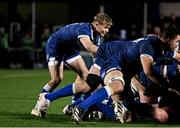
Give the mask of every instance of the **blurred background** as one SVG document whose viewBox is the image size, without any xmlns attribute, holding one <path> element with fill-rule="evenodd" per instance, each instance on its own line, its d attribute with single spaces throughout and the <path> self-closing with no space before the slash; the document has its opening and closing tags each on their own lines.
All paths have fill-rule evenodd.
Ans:
<svg viewBox="0 0 180 128">
<path fill-rule="evenodd" d="M 104 12 L 110 15 L 113 20 L 114 24 L 110 30 L 109 34 L 105 38 L 105 40 L 119 39 L 124 40 L 135 39 L 141 37 L 146 34 L 154 33 L 155 34 L 159 34 L 162 26 L 169 24 L 175 24 L 180 29 L 180 2 L 176 1 L 147 1 L 137 1 L 133 2 L 128 0 L 121 3 L 121 1 L 105 0 L 78 1 L 62 0 L 57 1 L 53 0 L 49 1 L 45 0 L 37 0 L 33 1 L 23 0 L 18 1 L 2 0 L 0 2 L 0 69 L 18 69 L 25 68 L 29 69 L 38 68 L 42 68 L 46 67 L 45 49 L 46 41 L 50 35 L 60 27 L 63 27 L 64 25 L 76 22 L 91 22 L 95 14 L 99 12 Z M 90 63 L 88 55 L 84 53 L 85 61 L 86 59 L 87 64 Z"/>
</svg>

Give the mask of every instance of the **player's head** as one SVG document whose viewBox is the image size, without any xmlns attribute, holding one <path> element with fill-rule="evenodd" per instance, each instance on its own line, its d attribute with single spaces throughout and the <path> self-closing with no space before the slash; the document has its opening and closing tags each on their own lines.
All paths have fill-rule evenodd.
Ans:
<svg viewBox="0 0 180 128">
<path fill-rule="evenodd" d="M 94 20 L 92 21 L 97 22 L 101 24 L 105 24 L 109 26 L 110 26 L 114 23 L 112 23 L 112 19 L 110 18 L 108 14 L 103 13 L 99 13 L 94 16 Z"/>
<path fill-rule="evenodd" d="M 171 50 L 175 50 L 177 48 L 178 44 L 178 43 L 180 40 L 180 34 L 178 30 L 175 25 L 167 25 L 169 26 L 165 26 L 163 29 L 163 30 L 160 35 L 162 41 L 168 45 L 168 48 L 169 46 Z"/>
<path fill-rule="evenodd" d="M 112 19 L 109 17 L 110 16 L 104 13 L 99 13 L 95 15 L 93 20 L 92 24 L 98 33 L 102 35 L 103 36 L 105 36 L 106 33 L 109 32 L 109 28 L 111 27 L 113 23 L 112 24 Z"/>
</svg>

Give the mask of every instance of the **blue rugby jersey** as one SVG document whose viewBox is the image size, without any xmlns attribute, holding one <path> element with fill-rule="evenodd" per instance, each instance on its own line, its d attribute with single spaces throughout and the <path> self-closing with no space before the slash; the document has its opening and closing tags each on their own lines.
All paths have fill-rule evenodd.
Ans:
<svg viewBox="0 0 180 128">
<path fill-rule="evenodd" d="M 72 24 L 66 25 L 65 27 L 61 28 L 51 35 L 49 39 L 48 40 L 46 49 L 48 50 L 46 51 L 53 50 L 59 50 L 68 51 L 70 49 L 81 50 L 81 48 L 78 43 L 78 41 L 81 37 L 86 36 L 88 36 L 92 42 L 96 45 L 99 45 L 101 42 L 102 37 L 99 35 L 94 35 L 93 30 L 93 26 L 89 23 L 74 23 Z"/>
<path fill-rule="evenodd" d="M 162 56 L 166 56 L 170 58 L 172 58 L 174 56 L 174 52 L 162 46 L 162 43 L 157 35 L 148 35 L 146 36 L 133 41 L 133 45 L 130 46 L 127 51 L 126 55 L 126 59 L 129 69 L 137 73 L 138 72 L 141 70 L 142 70 L 142 64 L 141 66 L 140 56 L 146 55 L 150 56 L 153 60 L 155 62 L 157 61 L 158 57 Z M 163 49 L 163 53 L 162 51 Z"/>
</svg>

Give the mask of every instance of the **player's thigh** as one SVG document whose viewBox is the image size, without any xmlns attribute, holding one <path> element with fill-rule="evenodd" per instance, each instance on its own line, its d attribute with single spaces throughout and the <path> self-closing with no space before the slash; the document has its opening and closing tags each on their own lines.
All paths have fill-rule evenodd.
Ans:
<svg viewBox="0 0 180 128">
<path fill-rule="evenodd" d="M 54 65 L 48 66 L 51 78 L 52 79 L 62 79 L 63 77 L 63 64 L 59 64 L 61 65 Z"/>
<path fill-rule="evenodd" d="M 100 76 L 100 68 L 99 70 L 96 66 L 92 65 L 89 71 L 89 74 L 94 74 Z"/>
<path fill-rule="evenodd" d="M 94 74 L 98 76 L 100 76 L 100 72 L 99 69 L 95 68 L 97 67 L 91 66 L 91 68 L 89 70 L 88 74 Z M 77 83 L 82 82 L 82 80 L 80 76 L 78 74 L 75 81 L 76 83 L 79 82 Z"/>
<path fill-rule="evenodd" d="M 75 72 L 79 75 L 81 79 L 85 80 L 87 76 L 88 72 L 87 66 L 86 65 L 82 57 L 81 56 L 77 58 L 77 59 L 70 63 L 67 63 L 68 66 Z"/>
</svg>

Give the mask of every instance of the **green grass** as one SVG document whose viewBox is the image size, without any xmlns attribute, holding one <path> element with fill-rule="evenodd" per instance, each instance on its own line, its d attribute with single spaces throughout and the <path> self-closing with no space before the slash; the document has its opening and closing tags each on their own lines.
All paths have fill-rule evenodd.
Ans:
<svg viewBox="0 0 180 128">
<path fill-rule="evenodd" d="M 31 109 L 36 102 L 37 96 L 44 85 L 50 78 L 49 74 L 47 70 L 0 70 L 0 127 L 80 127 L 73 124 L 72 120 L 68 117 L 63 115 L 62 110 L 67 103 L 68 105 L 71 101 L 71 97 L 62 98 L 53 102 L 47 112 L 47 117 L 43 118 L 32 117 L 30 114 Z M 93 120 L 91 121 L 87 121 L 80 124 L 81 127 L 137 127 L 161 127 L 180 126 L 180 125 L 163 125 L 149 120 L 145 121 L 139 121 L 134 123 L 126 124 L 114 123 L 110 120 L 104 121 Z M 64 75 L 64 79 L 58 88 L 63 86 L 74 81 L 76 75 L 69 71 L 65 71 Z"/>
</svg>

